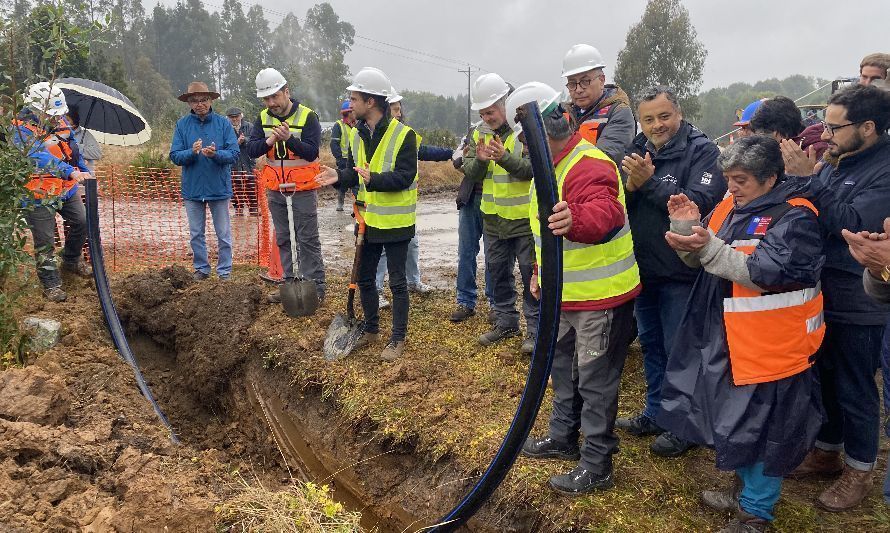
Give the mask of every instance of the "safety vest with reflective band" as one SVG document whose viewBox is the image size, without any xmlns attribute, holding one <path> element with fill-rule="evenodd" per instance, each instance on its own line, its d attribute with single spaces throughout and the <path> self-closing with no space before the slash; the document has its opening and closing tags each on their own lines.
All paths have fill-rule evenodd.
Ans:
<svg viewBox="0 0 890 533">
<path fill-rule="evenodd" d="M 314 181 L 315 176 L 320 173 L 320 166 L 318 158 L 311 162 L 301 158 L 289 150 L 284 142 L 275 142 L 267 152 L 267 164 L 260 174 L 267 189 L 278 191 L 281 184 L 286 183 L 296 183 L 296 189 L 301 191 L 317 189 L 319 185 Z M 283 123 L 287 124 L 293 137 L 299 138 L 312 110 L 299 103 L 296 110 L 292 115 L 296 119 L 292 124 L 289 120 L 283 122 L 269 113 L 268 109 L 261 110 L 260 117 L 265 138 L 272 137 L 274 128 Z"/>
<path fill-rule="evenodd" d="M 489 161 L 484 179 L 480 207 L 483 214 L 496 215 L 508 220 L 518 220 L 527 218 L 529 209 L 528 203 L 530 180 L 521 180 L 513 178 L 510 174 L 494 161 Z M 517 142 L 517 136 L 516 132 L 511 132 L 503 143 L 504 147 L 507 152 L 513 153 L 518 147 L 521 155 L 521 143 Z M 493 139 L 493 134 L 484 134 L 482 138 L 486 144 Z M 473 139 L 478 145 L 480 136 L 477 129 L 473 134 Z"/>
<path fill-rule="evenodd" d="M 764 293 L 733 283 L 730 297 L 723 298 L 723 315 L 730 361 L 734 383 L 739 386 L 774 381 L 800 373 L 813 365 L 813 356 L 821 345 L 825 332 L 823 313 L 823 299 L 820 286 L 798 290 L 774 293 Z M 731 247 L 748 255 L 752 254 L 773 225 L 794 206 L 806 207 L 818 215 L 818 210 L 806 199 L 794 198 L 778 206 L 779 211 L 753 216 L 746 232 L 730 242 Z M 734 204 L 732 196 L 725 199 L 715 208 L 708 227 L 716 234 L 733 211 Z"/>
<path fill-rule="evenodd" d="M 359 189 L 357 201 L 364 205 L 364 217 L 367 225 L 377 229 L 393 229 L 412 226 L 416 220 L 417 186 L 417 174 L 416 169 L 413 183 L 405 190 L 390 192 L 368 191 L 363 180 L 359 177 Z M 357 128 L 353 129 L 351 144 L 353 160 L 357 167 L 366 168 L 373 173 L 390 172 L 395 169 L 396 159 L 408 133 L 414 130 L 395 119 L 391 119 L 369 162 L 366 152 L 365 145 L 360 136 Z"/>
<path fill-rule="evenodd" d="M 628 294 L 640 284 L 639 271 L 633 250 L 633 241 L 626 214 L 624 187 L 618 178 L 618 199 L 625 213 L 625 224 L 609 241 L 597 244 L 579 243 L 563 239 L 563 283 L 562 302 L 596 301 Z M 555 167 L 559 198 L 563 199 L 563 188 L 566 177 L 574 166 L 586 157 L 608 162 L 618 176 L 617 168 L 610 158 L 590 143 L 582 139 Z M 540 223 L 537 217 L 538 207 L 535 187 L 532 183 L 530 194 L 530 209 L 528 213 L 534 240 L 537 264 L 541 266 L 541 236 Z"/>
<path fill-rule="evenodd" d="M 36 125 L 27 121 L 13 120 L 11 125 L 26 129 L 32 132 L 35 140 L 42 140 L 45 149 L 56 158 L 75 167 L 76 165 L 69 142 L 71 135 L 70 129 L 64 126 L 55 129 L 53 133 L 49 135 Z M 33 173 L 29 182 L 25 185 L 31 192 L 35 199 L 42 199 L 48 197 L 62 196 L 79 184 L 75 179 L 67 180 L 49 173 Z"/>
<path fill-rule="evenodd" d="M 578 133 L 586 140 L 592 144 L 596 144 L 600 134 L 609 120 L 609 114 L 612 106 L 610 105 L 596 111 L 591 115 L 578 125 Z"/>
<path fill-rule="evenodd" d="M 340 147 L 343 158 L 346 158 L 351 150 L 351 140 L 353 132 L 353 128 L 347 124 L 341 119 L 335 123 L 339 125 L 341 133 L 340 142 Z"/>
</svg>

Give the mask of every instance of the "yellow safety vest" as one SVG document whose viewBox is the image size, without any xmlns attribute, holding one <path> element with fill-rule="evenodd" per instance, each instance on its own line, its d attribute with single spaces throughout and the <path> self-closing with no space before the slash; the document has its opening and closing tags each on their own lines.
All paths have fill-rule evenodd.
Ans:
<svg viewBox="0 0 890 533">
<path fill-rule="evenodd" d="M 298 190 L 310 190 L 318 188 L 318 184 L 314 181 L 314 177 L 321 171 L 318 158 L 313 161 L 306 161 L 287 149 L 285 142 L 275 142 L 267 151 L 267 165 L 261 171 L 262 180 L 267 188 L 275 191 L 279 190 L 279 185 L 286 183 L 295 183 Z M 299 138 L 312 110 L 299 103 L 297 108 L 290 118 L 295 118 L 294 122 L 286 121 L 291 132 L 291 136 Z M 271 137 L 273 130 L 283 122 L 269 113 L 268 109 L 263 109 L 260 114 L 260 118 L 265 138 Z"/>
<path fill-rule="evenodd" d="M 350 152 L 351 140 L 353 132 L 353 128 L 347 124 L 341 119 L 336 122 L 340 127 L 341 134 L 340 141 L 340 145 L 341 153 L 345 159 Z"/>
<path fill-rule="evenodd" d="M 618 179 L 618 199 L 625 211 L 625 226 L 607 242 L 598 244 L 577 243 L 564 238 L 563 245 L 563 284 L 562 301 L 567 302 L 595 301 L 623 295 L 637 287 L 640 282 L 638 267 L 634 257 L 632 236 L 627 222 L 624 189 L 620 179 Z M 574 149 L 558 163 L 555 170 L 558 188 L 559 198 L 563 199 L 563 187 L 565 179 L 572 167 L 585 157 L 593 158 L 608 162 L 617 172 L 617 168 L 610 158 L 592 144 L 582 139 Z M 532 184 L 530 195 L 530 205 L 529 218 L 534 239 L 537 262 L 541 265 L 541 236 L 540 223 L 537 217 L 538 207 L 534 184 Z"/>
<path fill-rule="evenodd" d="M 417 186 L 416 158 L 415 161 L 415 177 L 409 188 L 401 191 L 390 192 L 368 191 L 363 180 L 359 178 L 359 191 L 357 200 L 364 203 L 364 218 L 368 226 L 379 229 L 392 229 L 413 226 L 416 220 Z M 366 168 L 373 173 L 390 172 L 394 170 L 398 154 L 407 135 L 413 129 L 392 118 L 383 136 L 371 157 L 369 163 L 364 143 L 360 137 L 357 128 L 353 129 L 351 144 L 353 160 L 357 167 Z"/>
<path fill-rule="evenodd" d="M 480 206 L 482 213 L 499 216 L 509 220 L 518 220 L 527 218 L 529 207 L 528 203 L 530 184 L 530 180 L 522 180 L 514 179 L 510 174 L 494 161 L 489 161 L 486 174 L 483 180 L 482 196 Z M 512 154 L 519 147 L 521 155 L 521 143 L 517 142 L 517 136 L 516 132 L 511 132 L 504 142 L 504 149 Z M 480 135 L 477 129 L 473 131 L 473 141 L 478 144 Z M 493 138 L 493 134 L 484 134 L 483 139 L 486 144 Z"/>
</svg>

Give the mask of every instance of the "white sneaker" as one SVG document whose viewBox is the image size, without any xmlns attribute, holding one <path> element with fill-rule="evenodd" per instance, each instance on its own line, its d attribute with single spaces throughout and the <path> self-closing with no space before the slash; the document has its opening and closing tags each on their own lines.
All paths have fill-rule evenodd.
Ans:
<svg viewBox="0 0 890 533">
<path fill-rule="evenodd" d="M 391 307 L 391 304 L 389 300 L 384 297 L 382 293 L 379 293 L 379 309 L 386 309 Z"/>
<path fill-rule="evenodd" d="M 418 294 L 425 295 L 430 293 L 434 291 L 433 287 L 420 282 L 416 284 L 409 284 L 408 287 L 409 292 L 417 293 Z"/>
</svg>

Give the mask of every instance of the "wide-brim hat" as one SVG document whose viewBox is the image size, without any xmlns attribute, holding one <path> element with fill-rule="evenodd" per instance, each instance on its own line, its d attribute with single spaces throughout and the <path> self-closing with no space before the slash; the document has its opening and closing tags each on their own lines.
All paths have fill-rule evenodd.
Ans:
<svg viewBox="0 0 890 533">
<path fill-rule="evenodd" d="M 205 82 L 195 81 L 189 84 L 186 92 L 179 96 L 178 99 L 183 102 L 188 102 L 189 97 L 197 95 L 206 95 L 213 99 L 217 99 L 220 97 L 220 93 L 210 91 L 208 86 Z"/>
</svg>

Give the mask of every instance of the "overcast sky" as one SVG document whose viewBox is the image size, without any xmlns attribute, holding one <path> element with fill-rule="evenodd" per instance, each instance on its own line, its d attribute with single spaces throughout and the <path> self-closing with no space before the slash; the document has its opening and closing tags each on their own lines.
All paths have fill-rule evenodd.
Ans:
<svg viewBox="0 0 890 533">
<path fill-rule="evenodd" d="M 583 41 L 598 48 L 605 58 L 607 79 L 612 80 L 617 54 L 624 46 L 628 28 L 642 16 L 646 0 L 579 1 L 539 0 L 500 1 L 458 0 L 430 2 L 418 0 L 390 0 L 386 2 L 347 0 L 328 0 L 340 17 L 354 25 L 357 36 L 346 62 L 354 74 L 363 66 L 375 66 L 387 72 L 397 89 L 423 90 L 450 95 L 466 92 L 466 76 L 457 72 L 457 63 L 419 55 L 367 40 L 373 39 L 447 58 L 466 61 L 500 74 L 515 84 L 536 80 L 558 86 L 565 82 L 559 77 L 562 57 L 572 45 Z M 875 51 L 890 52 L 890 0 L 798 0 L 684 0 L 700 40 L 708 51 L 702 88 L 706 89 L 741 81 L 752 82 L 763 79 L 798 74 L 827 78 L 857 74 L 861 57 Z M 258 3 L 267 9 L 267 18 L 274 21 L 280 11 L 290 9 L 301 18 L 316 1 L 242 0 L 246 6 Z M 216 9 L 212 2 L 207 4 L 208 9 Z"/>
</svg>

